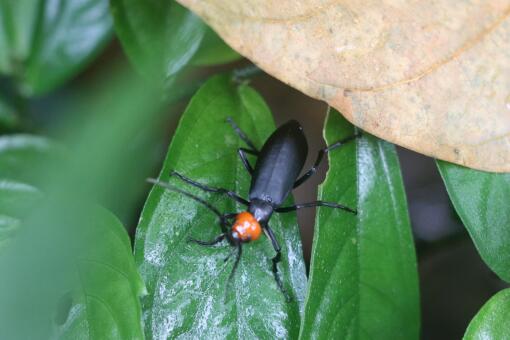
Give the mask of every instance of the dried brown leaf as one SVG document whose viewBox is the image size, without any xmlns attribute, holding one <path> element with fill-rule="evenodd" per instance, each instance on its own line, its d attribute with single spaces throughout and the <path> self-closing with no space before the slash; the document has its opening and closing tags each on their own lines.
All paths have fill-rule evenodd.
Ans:
<svg viewBox="0 0 510 340">
<path fill-rule="evenodd" d="M 510 173 L 510 0 L 434 1 L 371 0 L 367 1 L 343 0 L 207 0 L 177 0 L 202 17 L 235 49 L 272 75 L 311 96 L 326 101 L 356 125 L 377 136 L 421 153 L 477 169 Z"/>
</svg>

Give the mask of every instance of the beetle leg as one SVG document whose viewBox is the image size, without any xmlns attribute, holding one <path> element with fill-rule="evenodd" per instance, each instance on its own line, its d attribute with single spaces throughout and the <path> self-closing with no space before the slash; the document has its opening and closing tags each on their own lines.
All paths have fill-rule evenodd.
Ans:
<svg viewBox="0 0 510 340">
<path fill-rule="evenodd" d="M 325 148 L 319 150 L 316 160 L 313 166 L 295 182 L 293 188 L 295 188 L 299 186 L 307 180 L 314 174 L 315 174 L 323 159 L 325 154 L 332 150 L 336 149 L 350 141 L 361 136 L 358 132 L 357 134 L 348 137 L 336 142 Z"/>
<path fill-rule="evenodd" d="M 248 172 L 251 176 L 252 175 L 254 170 L 249 161 L 247 158 L 246 153 L 248 153 L 254 155 L 258 155 L 258 152 L 256 152 L 252 150 L 244 148 L 239 148 L 238 151 L 239 156 L 245 168 Z"/>
<path fill-rule="evenodd" d="M 214 239 L 210 241 L 204 241 L 195 239 L 191 237 L 188 237 L 187 241 L 190 242 L 198 244 L 202 246 L 213 246 L 221 242 L 225 239 L 226 235 L 225 234 L 221 234 Z"/>
<path fill-rule="evenodd" d="M 216 188 L 207 186 L 203 184 L 197 182 L 191 179 L 186 177 L 175 171 L 172 171 L 170 175 L 178 177 L 181 180 L 187 183 L 200 189 L 208 192 L 219 193 L 227 196 L 244 205 L 248 206 L 249 202 L 234 192 L 223 188 Z"/>
<path fill-rule="evenodd" d="M 230 116 L 229 118 L 228 116 L 227 121 L 232 127 L 238 136 L 248 145 L 251 150 L 258 153 L 258 151 L 254 144 L 247 136 L 239 127 L 233 120 Z"/>
<path fill-rule="evenodd" d="M 321 149 L 318 154 L 317 158 L 313 166 L 304 174 L 298 179 L 294 182 L 293 188 L 295 188 L 299 186 L 307 180 L 314 174 L 315 174 L 318 168 L 322 161 L 327 148 L 323 149 Z"/>
<path fill-rule="evenodd" d="M 344 205 L 332 202 L 320 201 L 314 201 L 312 202 L 292 205 L 292 206 L 276 208 L 275 211 L 279 213 L 285 213 L 294 211 L 298 210 L 302 208 L 315 207 L 323 207 L 321 206 L 327 207 L 341 209 L 354 214 L 357 214 L 357 211 Z"/>
<path fill-rule="evenodd" d="M 289 295 L 284 287 L 278 272 L 277 264 L 281 261 L 281 248 L 272 230 L 269 225 L 266 225 L 264 229 L 268 237 L 271 241 L 273 247 L 276 253 L 276 254 L 272 259 L 272 271 L 276 282 L 278 287 L 284 295 L 287 302 L 292 301 Z"/>
</svg>

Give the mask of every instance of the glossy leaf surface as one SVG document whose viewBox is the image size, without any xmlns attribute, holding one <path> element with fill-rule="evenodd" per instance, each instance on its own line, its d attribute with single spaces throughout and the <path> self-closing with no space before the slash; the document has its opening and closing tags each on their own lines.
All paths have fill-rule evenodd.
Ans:
<svg viewBox="0 0 510 340">
<path fill-rule="evenodd" d="M 258 240 L 243 246 L 243 254 L 237 271 L 229 285 L 228 280 L 234 260 L 223 261 L 234 249 L 226 241 L 217 247 L 204 247 L 187 242 L 188 237 L 209 241 L 221 233 L 216 216 L 200 204 L 180 194 L 155 186 L 147 199 L 137 231 L 135 247 L 135 257 L 148 289 L 148 295 L 143 301 L 146 335 L 150 338 L 173 338 L 177 337 L 206 339 L 217 338 L 296 338 L 299 330 L 300 312 L 306 282 L 305 271 L 295 214 L 275 214 L 269 222 L 283 248 L 282 261 L 279 266 L 285 286 L 294 300 L 288 304 L 277 287 L 271 271 L 271 259 L 275 254 L 269 240 L 264 235 Z M 250 178 L 237 155 L 237 148 L 245 146 L 226 121 L 227 117 L 232 117 L 259 148 L 274 129 L 270 112 L 259 95 L 247 85 L 237 85 L 227 76 L 217 76 L 210 79 L 192 99 L 181 120 L 171 144 L 159 180 L 196 194 L 209 202 L 222 212 L 235 212 L 246 208 L 219 194 L 209 194 L 169 177 L 170 171 L 175 170 L 197 181 L 216 187 L 224 187 L 237 192 L 243 197 L 247 196 Z"/>
<path fill-rule="evenodd" d="M 510 323 L 510 289 L 506 289 L 499 292 L 494 296 L 484 305 L 471 322 L 468 327 L 464 336 L 464 340 L 482 340 L 491 339 L 506 340 L 510 339 L 509 325 Z"/>
<path fill-rule="evenodd" d="M 406 200 L 397 155 L 393 145 L 364 133 L 362 137 L 329 152 L 329 170 L 325 181 L 319 188 L 319 200 L 338 202 L 357 209 L 358 214 L 354 215 L 338 209 L 319 208 L 316 223 L 310 272 L 310 278 L 300 338 L 305 339 L 417 339 L 419 334 L 419 300 L 415 250 L 410 228 Z M 328 145 L 355 133 L 354 128 L 335 111 L 331 111 L 327 119 L 324 134 Z"/>
<path fill-rule="evenodd" d="M 74 75 L 95 55 L 102 49 L 111 36 L 111 28 L 112 24 L 108 9 L 108 0 L 7 0 L 0 3 L 0 71 L 4 73 L 15 77 L 24 93 L 28 95 L 36 95 L 49 91 Z"/>
<path fill-rule="evenodd" d="M 510 283 L 510 211 L 509 207 L 510 197 L 510 173 L 495 174 L 470 169 L 438 160 L 437 164 L 451 200 L 464 225 L 467 229 L 481 256 L 491 269 L 503 279 Z"/>
</svg>

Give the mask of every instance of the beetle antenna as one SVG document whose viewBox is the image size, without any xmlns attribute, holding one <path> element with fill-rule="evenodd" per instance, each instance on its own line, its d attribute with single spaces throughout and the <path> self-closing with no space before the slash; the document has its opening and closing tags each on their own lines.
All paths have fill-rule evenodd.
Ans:
<svg viewBox="0 0 510 340">
<path fill-rule="evenodd" d="M 224 218 L 223 214 L 221 214 L 219 210 L 201 198 L 193 194 L 178 188 L 167 183 L 165 183 L 153 178 L 147 178 L 147 182 L 154 184 L 174 192 L 180 193 L 196 201 L 206 207 L 218 216 L 222 222 L 223 223 L 225 222 L 225 218 Z"/>
</svg>

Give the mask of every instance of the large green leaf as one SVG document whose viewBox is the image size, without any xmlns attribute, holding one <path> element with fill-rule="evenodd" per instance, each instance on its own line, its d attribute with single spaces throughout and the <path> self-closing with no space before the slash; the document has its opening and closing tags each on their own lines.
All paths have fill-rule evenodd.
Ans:
<svg viewBox="0 0 510 340">
<path fill-rule="evenodd" d="M 357 216 L 336 209 L 320 208 L 318 212 L 312 254 L 308 292 L 300 339 L 417 339 L 419 332 L 419 304 L 416 259 L 399 165 L 394 146 L 365 133 L 361 138 L 329 153 L 330 167 L 325 181 L 319 188 L 319 199 L 343 203 L 358 210 Z M 334 110 L 328 114 L 324 132 L 326 141 L 330 144 L 355 133 L 355 129 Z"/>
<path fill-rule="evenodd" d="M 481 256 L 491 269 L 503 279 L 510 283 L 510 211 L 509 207 L 510 197 L 510 173 L 502 174 L 483 172 L 441 161 L 437 161 L 438 167 L 450 197 L 456 210 L 472 238 Z"/>
<path fill-rule="evenodd" d="M 101 50 L 111 35 L 111 19 L 109 15 L 107 0 L 6 0 L 0 2 L 0 72 L 13 76 L 17 79 L 24 93 L 28 95 L 34 95 L 43 93 L 53 89 L 74 75 L 95 55 Z"/>
<path fill-rule="evenodd" d="M 510 333 L 509 329 L 510 321 L 510 289 L 506 289 L 499 292 L 494 296 L 484 305 L 471 322 L 466 331 L 463 339 L 470 340 L 487 340 L 491 339 L 496 340 L 506 340 L 510 339 Z"/>
<path fill-rule="evenodd" d="M 202 339 L 225 338 L 296 338 L 299 330 L 300 313 L 306 281 L 299 234 L 294 214 L 275 215 L 270 223 L 283 249 L 283 260 L 279 266 L 284 284 L 293 298 L 289 304 L 277 287 L 271 271 L 271 257 L 275 255 L 269 240 L 263 235 L 260 240 L 244 245 L 240 265 L 229 286 L 227 281 L 233 264 L 232 258 L 225 263 L 224 259 L 233 251 L 227 242 L 213 249 L 186 242 L 188 237 L 209 240 L 221 233 L 215 214 L 196 202 L 180 194 L 155 186 L 148 197 L 138 226 L 135 247 L 135 257 L 149 292 L 143 302 L 146 333 L 150 338 L 170 338 L 181 337 Z M 173 139 L 159 179 L 200 196 L 223 212 L 240 211 L 247 208 L 235 204 L 228 198 L 203 192 L 170 177 L 170 170 L 176 170 L 189 177 L 212 186 L 229 188 L 246 197 L 250 178 L 237 156 L 237 148 L 244 145 L 225 120 L 231 116 L 259 147 L 274 129 L 270 111 L 257 93 L 246 85 L 237 85 L 227 76 L 216 76 L 208 81 L 192 99 L 181 120 Z"/>
</svg>

